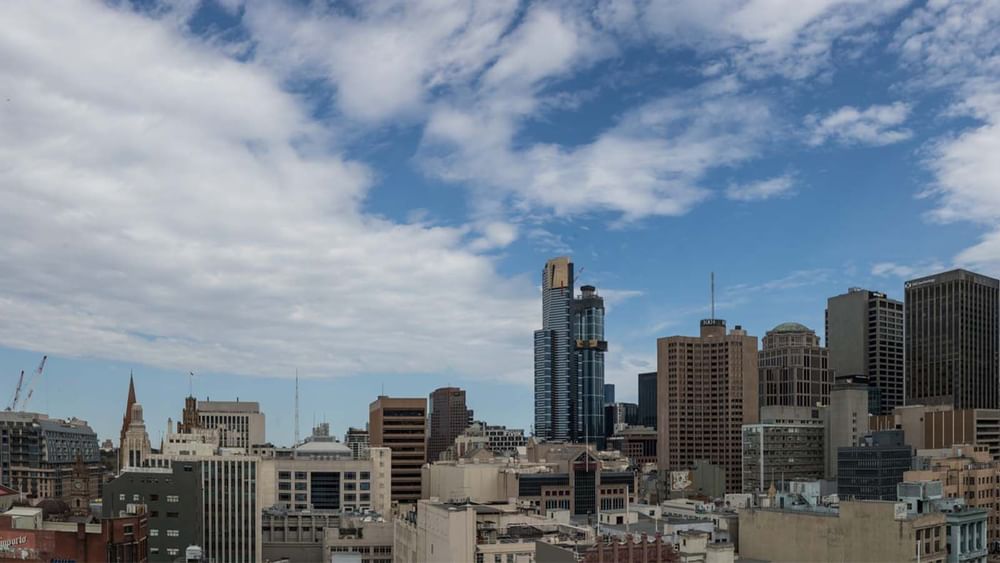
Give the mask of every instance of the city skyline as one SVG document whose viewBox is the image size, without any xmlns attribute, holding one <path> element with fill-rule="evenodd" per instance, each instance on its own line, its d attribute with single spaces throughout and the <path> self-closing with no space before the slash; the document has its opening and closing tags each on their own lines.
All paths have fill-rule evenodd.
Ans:
<svg viewBox="0 0 1000 563">
<path fill-rule="evenodd" d="M 717 315 L 759 337 L 782 322 L 799 322 L 822 335 L 826 300 L 856 285 L 902 299 L 902 281 L 960 265 L 994 277 L 1000 274 L 997 238 L 1000 175 L 991 156 L 998 142 L 995 57 L 989 49 L 1000 15 L 987 3 L 826 3 L 785 13 L 780 27 L 768 3 L 659 11 L 624 1 L 619 12 L 545 3 L 440 6 L 307 13 L 292 3 L 71 4 L 57 14 L 14 2 L 3 6 L 0 81 L 4 89 L 0 151 L 15 166 L 0 172 L 4 205 L 0 210 L 0 389 L 12 394 L 18 373 L 51 358 L 30 408 L 53 415 L 85 417 L 103 438 L 117 436 L 127 373 L 134 371 L 152 441 L 180 409 L 193 371 L 196 396 L 260 401 L 276 441 L 291 441 L 294 372 L 302 374 L 301 432 L 316 415 L 340 432 L 364 422 L 363 407 L 380 393 L 417 398 L 448 384 L 468 390 L 469 404 L 484 421 L 531 429 L 532 331 L 540 327 L 538 267 L 554 255 L 572 255 L 581 283 L 597 286 L 607 308 L 605 377 L 623 401 L 636 402 L 636 374 L 655 369 L 655 338 L 686 333 L 709 313 L 708 273 L 718 277 Z M 135 46 L 109 58 L 108 43 Z M 52 38 L 39 50 L 30 37 Z"/>
</svg>

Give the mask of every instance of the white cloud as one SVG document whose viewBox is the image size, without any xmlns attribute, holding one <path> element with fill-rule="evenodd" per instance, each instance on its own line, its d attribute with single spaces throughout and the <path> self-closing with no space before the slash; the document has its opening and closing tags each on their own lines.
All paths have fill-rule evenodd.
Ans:
<svg viewBox="0 0 1000 563">
<path fill-rule="evenodd" d="M 304 374 L 327 375 L 428 372 L 530 380 L 530 348 L 523 343 L 537 323 L 537 299 L 530 280 L 499 277 L 491 261 L 470 249 L 469 235 L 478 231 L 495 247 L 514 237 L 507 225 L 447 228 L 395 223 L 359 211 L 371 180 L 366 168 L 326 152 L 327 132 L 314 127 L 294 98 L 281 90 L 272 75 L 256 64 L 242 64 L 177 32 L 170 22 L 154 21 L 102 3 L 66 3 L 56 10 L 31 2 L 5 2 L 0 10 L 0 103 L 5 104 L 0 115 L 0 236 L 0 344 L 62 355 L 138 361 L 170 369 L 287 376 L 297 366 Z M 380 111 L 407 106 L 387 101 Z M 451 72 L 458 61 L 431 74 Z"/>
<path fill-rule="evenodd" d="M 776 177 L 747 184 L 735 185 L 729 186 L 726 191 L 726 197 L 732 200 L 745 202 L 758 201 L 779 197 L 786 197 L 792 194 L 794 186 L 794 178 L 790 175 L 783 175 Z"/>
<path fill-rule="evenodd" d="M 834 141 L 843 145 L 857 145 L 880 146 L 907 140 L 913 135 L 911 130 L 899 127 L 907 120 L 911 107 L 902 101 L 888 105 L 874 105 L 862 110 L 849 106 L 842 107 L 822 117 L 813 114 L 806 117 L 805 125 L 809 132 L 808 145 L 817 146 L 829 141 Z"/>
<path fill-rule="evenodd" d="M 893 261 L 875 263 L 871 269 L 872 275 L 879 277 L 892 277 L 904 279 L 912 279 L 944 270 L 947 267 L 938 261 L 926 261 L 915 264 L 900 264 Z"/>
</svg>

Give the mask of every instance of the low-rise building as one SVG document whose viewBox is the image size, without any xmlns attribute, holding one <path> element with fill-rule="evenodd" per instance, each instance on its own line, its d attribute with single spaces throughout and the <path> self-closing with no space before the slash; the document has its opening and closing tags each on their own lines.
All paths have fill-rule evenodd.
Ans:
<svg viewBox="0 0 1000 563">
<path fill-rule="evenodd" d="M 768 561 L 773 563 L 810 561 L 893 562 L 919 561 L 923 563 L 945 563 L 947 556 L 946 516 L 940 513 L 910 515 L 894 501 L 841 501 L 838 509 L 801 507 L 796 509 L 752 508 L 739 510 L 739 551 L 741 559 Z"/>
<path fill-rule="evenodd" d="M 655 464 L 657 460 L 657 431 L 653 428 L 642 426 L 629 426 L 619 431 L 608 439 L 608 448 L 619 451 L 625 457 L 635 466 L 640 467 L 647 464 Z"/>
<path fill-rule="evenodd" d="M 988 555 L 986 524 L 989 511 L 984 509 L 968 508 L 964 498 L 944 498 L 941 481 L 907 481 L 898 485 L 899 503 L 905 503 L 906 514 L 911 517 L 922 514 L 941 513 L 946 517 L 947 549 L 949 563 L 986 563 Z"/>
<path fill-rule="evenodd" d="M 14 507 L 0 515 L 0 543 L 3 547 L 3 557 L 20 560 L 35 561 L 97 561 L 143 563 L 149 560 L 147 539 L 148 525 L 144 508 L 140 504 L 129 514 L 103 519 L 98 522 L 72 521 L 49 521 L 44 519 L 42 507 Z"/>
<path fill-rule="evenodd" d="M 324 559 L 323 550 L 324 531 L 328 528 L 335 528 L 339 526 L 342 514 L 340 511 L 290 510 L 280 507 L 272 507 L 263 509 L 261 530 L 262 546 L 262 558 L 266 561 L 320 561 Z"/>
<path fill-rule="evenodd" d="M 323 551 L 325 561 L 338 561 L 338 555 L 350 554 L 361 563 L 393 563 L 393 544 L 394 522 L 386 521 L 378 515 L 367 516 L 353 516 L 342 518 L 338 526 L 328 527 L 324 530 Z"/>
<path fill-rule="evenodd" d="M 527 442 L 522 429 L 509 429 L 504 426 L 489 425 L 481 421 L 475 421 L 456 438 L 454 443 L 442 457 L 442 459 L 459 459 L 476 450 L 486 450 L 498 456 L 516 456 L 521 448 L 525 447 Z"/>
<path fill-rule="evenodd" d="M 903 479 L 903 474 L 912 468 L 913 449 L 903 441 L 903 432 L 898 430 L 874 432 L 864 437 L 858 446 L 838 448 L 837 472 L 838 494 L 841 499 L 870 500 L 896 500 L 896 487 Z"/>
</svg>

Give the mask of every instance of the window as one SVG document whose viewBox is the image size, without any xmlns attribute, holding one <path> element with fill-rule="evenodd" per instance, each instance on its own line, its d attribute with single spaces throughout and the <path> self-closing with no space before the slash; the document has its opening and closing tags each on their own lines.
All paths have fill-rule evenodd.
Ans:
<svg viewBox="0 0 1000 563">
<path fill-rule="evenodd" d="M 300 502 L 305 502 L 307 499 L 307 495 L 304 493 L 296 493 L 295 496 L 295 501 Z"/>
<path fill-rule="evenodd" d="M 158 511 L 154 511 L 156 510 L 150 512 L 150 518 L 157 518 L 159 515 Z"/>
<path fill-rule="evenodd" d="M 295 472 L 295 479 L 298 480 L 305 480 L 308 478 L 306 472 Z"/>
<path fill-rule="evenodd" d="M 352 480 L 356 479 L 356 473 L 354 472 L 345 472 L 344 476 L 345 480 Z"/>
<path fill-rule="evenodd" d="M 370 473 L 368 472 L 360 472 L 360 479 L 365 480 L 371 479 L 370 478 Z"/>
<path fill-rule="evenodd" d="M 124 494 L 119 494 L 119 500 L 121 501 L 125 501 L 126 499 L 126 495 Z"/>
<path fill-rule="evenodd" d="M 172 530 L 168 529 L 166 535 L 169 537 L 178 537 L 179 535 L 179 531 L 177 530 Z"/>
<path fill-rule="evenodd" d="M 133 494 L 132 499 L 134 501 L 138 502 L 140 499 L 140 495 L 138 494 Z"/>
<path fill-rule="evenodd" d="M 155 555 L 159 554 L 159 548 L 157 547 L 151 547 L 150 550 L 150 554 Z"/>
<path fill-rule="evenodd" d="M 278 489 L 281 490 L 288 491 L 286 490 L 291 490 L 291 483 L 287 481 L 280 481 L 278 485 Z"/>
<path fill-rule="evenodd" d="M 360 490 L 365 491 L 371 490 L 370 489 L 370 483 L 368 482 L 361 482 L 359 485 Z"/>
<path fill-rule="evenodd" d="M 174 556 L 178 555 L 180 549 L 176 548 L 168 548 L 167 551 L 168 555 Z"/>
<path fill-rule="evenodd" d="M 280 493 L 279 496 L 279 501 L 289 501 L 291 500 L 290 493 Z"/>
<path fill-rule="evenodd" d="M 159 495 L 157 494 L 150 494 L 149 500 L 152 501 L 158 501 L 159 499 Z"/>
<path fill-rule="evenodd" d="M 167 495 L 166 499 L 168 503 L 175 503 L 179 502 L 179 496 L 175 495 Z"/>
<path fill-rule="evenodd" d="M 344 483 L 344 490 L 348 491 L 352 491 L 356 490 L 356 483 L 351 482 L 348 482 Z"/>
<path fill-rule="evenodd" d="M 296 482 L 295 485 L 295 490 L 298 491 L 303 491 L 307 490 L 307 483 L 305 482 Z"/>
<path fill-rule="evenodd" d="M 177 518 L 179 517 L 179 513 L 177 512 L 167 512 L 166 515 L 169 518 Z"/>
<path fill-rule="evenodd" d="M 285 479 L 283 480 L 291 479 L 291 473 L 287 471 L 281 471 L 283 472 L 279 472 L 278 477 L 280 479 Z"/>
<path fill-rule="evenodd" d="M 152 537 L 158 537 L 159 535 L 159 530 L 157 529 L 150 529 L 149 532 L 149 536 Z"/>
</svg>

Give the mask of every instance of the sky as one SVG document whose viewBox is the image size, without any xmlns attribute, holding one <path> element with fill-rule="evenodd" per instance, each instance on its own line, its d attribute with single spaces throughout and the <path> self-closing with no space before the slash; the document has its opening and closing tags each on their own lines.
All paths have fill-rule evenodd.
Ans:
<svg viewBox="0 0 1000 563">
<path fill-rule="evenodd" d="M 994 1 L 818 0 L 395 1 L 216 0 L 58 1 L 9 0 L 0 4 L 0 390 L 12 396 L 18 375 L 50 357 L 28 409 L 88 420 L 102 439 L 118 436 L 131 372 L 155 443 L 186 397 L 260 401 L 270 442 L 288 445 L 294 433 L 295 373 L 299 373 L 300 433 L 325 420 L 336 434 L 367 422 L 367 405 L 378 395 L 425 396 L 438 386 L 462 386 L 478 419 L 530 430 L 532 418 L 532 332 L 541 325 L 540 274 L 546 258 L 572 255 L 581 283 L 596 285 L 607 304 L 607 381 L 616 384 L 618 400 L 636 400 L 636 373 L 654 369 L 656 337 L 698 333 L 698 320 L 709 315 L 709 275 L 716 273 L 716 315 L 759 336 L 781 322 L 796 320 L 822 333 L 825 300 L 856 285 L 901 297 L 904 280 L 956 266 L 1000 276 L 1000 3 Z"/>
</svg>

